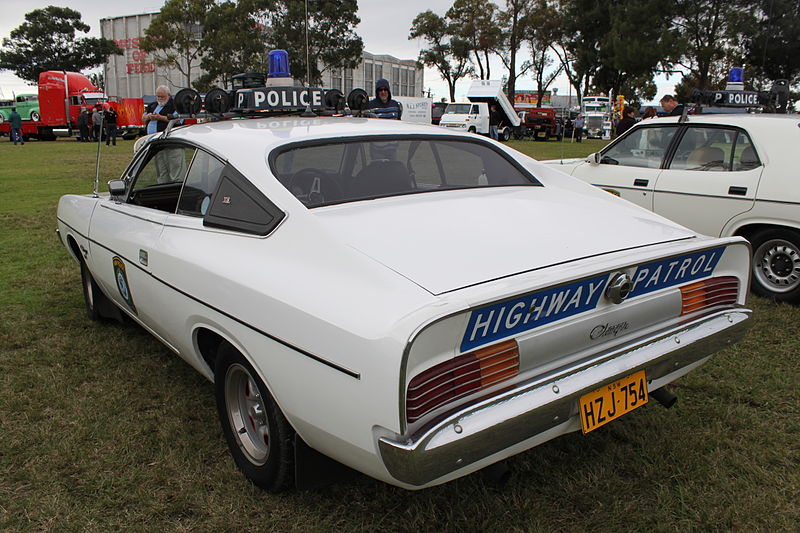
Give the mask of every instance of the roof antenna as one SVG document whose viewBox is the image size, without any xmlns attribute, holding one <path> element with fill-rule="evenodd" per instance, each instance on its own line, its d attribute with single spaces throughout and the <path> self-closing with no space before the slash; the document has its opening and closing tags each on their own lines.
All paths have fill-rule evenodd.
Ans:
<svg viewBox="0 0 800 533">
<path fill-rule="evenodd" d="M 304 81 L 307 91 L 308 91 L 310 83 L 310 77 L 311 73 L 310 68 L 309 50 L 308 29 L 308 0 L 305 0 L 304 4 L 305 8 L 305 37 L 306 59 L 306 76 L 304 77 Z M 307 98 L 307 105 L 305 111 L 299 116 L 304 117 L 315 117 L 316 115 L 312 110 L 310 104 L 310 98 Z"/>
<path fill-rule="evenodd" d="M 100 132 L 98 136 L 97 143 L 96 168 L 96 175 L 92 198 L 99 198 L 99 185 L 100 167 L 100 163 L 101 143 L 104 131 L 103 126 L 104 112 L 99 113 L 100 117 L 100 121 L 99 128 Z"/>
</svg>

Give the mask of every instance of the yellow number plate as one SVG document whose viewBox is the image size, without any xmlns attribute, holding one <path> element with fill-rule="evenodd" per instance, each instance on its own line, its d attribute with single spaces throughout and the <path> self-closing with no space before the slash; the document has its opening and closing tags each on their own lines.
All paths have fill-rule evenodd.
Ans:
<svg viewBox="0 0 800 533">
<path fill-rule="evenodd" d="M 585 434 L 647 403 L 648 396 L 645 371 L 642 370 L 584 395 L 579 399 L 579 406 L 583 433 Z"/>
</svg>

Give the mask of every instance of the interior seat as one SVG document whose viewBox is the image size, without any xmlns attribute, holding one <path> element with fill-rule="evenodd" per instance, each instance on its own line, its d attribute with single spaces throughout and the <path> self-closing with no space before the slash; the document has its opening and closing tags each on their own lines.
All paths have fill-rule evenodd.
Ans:
<svg viewBox="0 0 800 533">
<path fill-rule="evenodd" d="M 391 160 L 387 161 L 373 161 L 361 170 L 352 181 L 350 188 L 350 195 L 354 197 L 380 196 L 413 191 L 414 187 L 413 182 L 403 162 Z"/>
<path fill-rule="evenodd" d="M 702 146 L 692 151 L 689 155 L 687 161 L 687 169 L 692 170 L 725 170 L 724 152 L 721 148 L 708 146 Z"/>
</svg>

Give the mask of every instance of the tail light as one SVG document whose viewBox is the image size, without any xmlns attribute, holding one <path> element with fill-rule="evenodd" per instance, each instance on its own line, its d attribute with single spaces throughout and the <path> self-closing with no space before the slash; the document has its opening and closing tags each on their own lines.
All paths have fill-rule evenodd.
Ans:
<svg viewBox="0 0 800 533">
<path fill-rule="evenodd" d="M 408 422 L 414 422 L 426 414 L 441 406 L 515 376 L 519 373 L 519 349 L 515 340 L 510 340 L 464 354 L 426 370 L 413 378 L 409 384 L 407 393 L 406 408 Z"/>
<path fill-rule="evenodd" d="M 717 307 L 729 307 L 735 304 L 738 296 L 739 288 L 739 282 L 738 278 L 730 276 L 712 278 L 689 284 L 681 287 L 682 303 L 681 316 Z"/>
</svg>

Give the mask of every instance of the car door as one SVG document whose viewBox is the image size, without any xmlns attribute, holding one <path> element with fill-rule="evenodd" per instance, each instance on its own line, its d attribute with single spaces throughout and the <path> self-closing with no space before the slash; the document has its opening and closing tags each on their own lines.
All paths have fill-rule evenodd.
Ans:
<svg viewBox="0 0 800 533">
<path fill-rule="evenodd" d="M 692 124 L 685 127 L 667 166 L 658 177 L 654 193 L 654 211 L 700 233 L 719 236 L 727 221 L 733 217 L 752 208 L 763 167 L 760 162 L 748 134 L 739 128 Z"/>
<path fill-rule="evenodd" d="M 593 184 L 649 210 L 653 210 L 653 189 L 661 171 L 665 156 L 677 130 L 677 124 L 634 127 L 616 141 L 600 152 L 600 164 L 595 163 L 579 165 L 572 174 L 577 177 Z"/>
<path fill-rule="evenodd" d="M 160 257 L 157 252 L 157 244 L 167 218 L 176 210 L 185 175 L 195 152 L 193 147 L 172 143 L 162 143 L 151 146 L 147 153 L 129 171 L 130 184 L 125 200 L 100 202 L 93 214 L 90 228 L 91 250 L 91 268 L 96 279 L 115 302 L 135 316 L 165 342 L 172 346 L 170 336 L 158 318 L 161 294 L 165 287 L 159 280 Z"/>
</svg>

